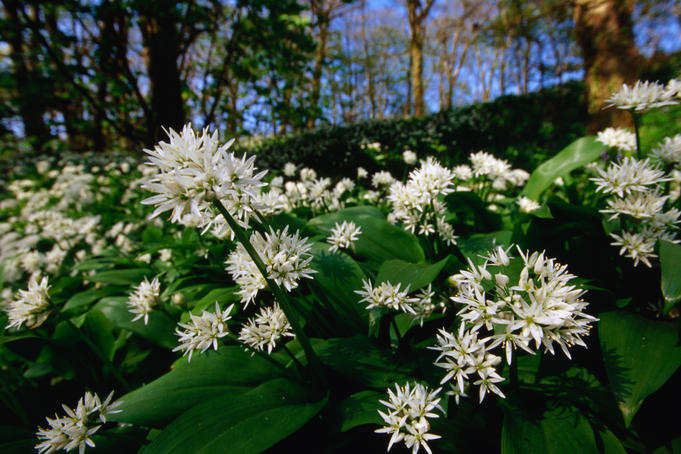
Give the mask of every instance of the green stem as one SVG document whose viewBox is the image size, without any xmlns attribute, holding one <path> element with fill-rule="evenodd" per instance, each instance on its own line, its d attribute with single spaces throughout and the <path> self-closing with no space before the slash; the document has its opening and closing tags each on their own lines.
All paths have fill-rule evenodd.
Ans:
<svg viewBox="0 0 681 454">
<path fill-rule="evenodd" d="M 321 363 L 315 354 L 309 341 L 298 318 L 298 314 L 290 303 L 288 297 L 278 285 L 270 278 L 265 265 L 260 257 L 251 244 L 244 229 L 237 223 L 224 206 L 217 198 L 213 200 L 214 205 L 223 216 L 235 235 L 237 240 L 241 243 L 253 261 L 265 280 L 268 287 L 272 292 L 279 303 L 299 341 L 309 363 L 313 369 L 317 377 L 315 377 L 323 383 L 325 381 L 322 372 Z"/>
<path fill-rule="evenodd" d="M 630 111 L 633 120 L 635 132 L 636 142 L 637 153 L 637 157 L 640 161 L 642 158 L 642 151 L 640 143 L 639 128 L 639 124 L 640 116 L 633 111 Z"/>
<path fill-rule="evenodd" d="M 285 352 L 290 356 L 293 362 L 301 373 L 303 372 L 304 368 L 304 367 L 299 361 L 296 357 L 288 348 L 285 344 L 282 347 Z"/>
</svg>

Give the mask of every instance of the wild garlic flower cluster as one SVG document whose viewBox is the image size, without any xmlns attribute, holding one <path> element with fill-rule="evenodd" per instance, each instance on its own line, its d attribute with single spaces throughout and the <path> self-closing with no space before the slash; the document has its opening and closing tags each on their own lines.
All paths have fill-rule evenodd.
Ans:
<svg viewBox="0 0 681 454">
<path fill-rule="evenodd" d="M 597 133 L 596 140 L 608 147 L 616 149 L 620 151 L 628 152 L 632 152 L 636 151 L 636 137 L 634 133 L 622 128 L 617 128 L 609 127 L 604 130 Z"/>
<path fill-rule="evenodd" d="M 413 320 L 417 321 L 422 325 L 424 320 L 430 316 L 436 308 L 436 304 L 433 301 L 435 294 L 432 290 L 432 286 L 422 289 L 414 295 L 409 296 L 409 284 L 400 291 L 401 283 L 394 285 L 389 282 L 383 282 L 375 286 L 368 280 L 363 280 L 363 290 L 355 290 L 355 293 L 361 296 L 359 303 L 369 303 L 366 307 L 367 311 L 374 308 L 385 308 L 406 313 L 412 316 Z"/>
<path fill-rule="evenodd" d="M 87 446 L 94 447 L 95 445 L 91 437 L 107 422 L 108 415 L 121 412 L 116 409 L 123 401 L 111 402 L 113 395 L 113 390 L 103 402 L 96 393 L 86 392 L 84 396 L 79 399 L 75 409 L 62 405 L 66 415 L 61 417 L 57 415 L 53 418 L 46 417 L 49 428 L 39 428 L 36 434 L 40 442 L 34 448 L 41 453 L 52 453 L 58 450 L 70 451 L 78 449 L 79 454 L 82 454 Z"/>
<path fill-rule="evenodd" d="M 521 196 L 515 201 L 522 213 L 531 213 L 541 208 L 541 205 L 537 202 L 525 196 Z"/>
<path fill-rule="evenodd" d="M 167 131 L 171 142 L 161 142 L 152 150 L 144 149 L 149 156 L 148 164 L 157 168 L 157 173 L 141 186 L 157 195 L 143 199 L 142 203 L 156 206 L 151 216 L 153 218 L 166 211 L 172 211 L 170 221 L 204 227 L 204 231 L 213 226 L 218 216 L 212 202 L 219 199 L 233 218 L 245 229 L 248 225 L 248 221 L 253 214 L 252 200 L 265 184 L 262 180 L 267 171 L 257 172 L 254 164 L 255 156 L 237 158 L 233 153 L 228 151 L 234 140 L 219 146 L 217 130 L 210 135 L 207 127 L 198 135 L 188 123 L 179 134 L 172 130 Z"/>
<path fill-rule="evenodd" d="M 576 276 L 567 273 L 567 267 L 541 253 L 524 251 L 517 247 L 519 258 L 509 254 L 511 248 L 498 247 L 485 257 L 482 265 L 475 265 L 469 259 L 469 267 L 450 278 L 458 288 L 457 294 L 450 299 L 461 307 L 458 313 L 462 321 L 456 335 L 442 329 L 437 336 L 437 345 L 431 348 L 440 352 L 435 364 L 447 371 L 440 384 L 450 383 L 450 395 L 463 396 L 471 384 L 479 387 L 479 399 L 483 400 L 488 391 L 505 397 L 497 385 L 504 380 L 495 369 L 501 362 L 501 358 L 492 352 L 498 347 L 504 347 L 506 363 L 511 364 L 514 350 L 518 347 L 530 354 L 541 347 L 546 352 L 555 353 L 554 344 L 559 346 L 565 355 L 570 358 L 569 348 L 575 345 L 586 346 L 581 337 L 588 335 L 591 325 L 598 319 L 584 312 L 588 304 L 581 299 L 585 292 L 569 282 Z"/>
<path fill-rule="evenodd" d="M 668 171 L 672 169 L 681 169 L 681 134 L 677 134 L 672 137 L 667 137 L 651 151 L 650 156 L 652 160 L 661 163 Z"/>
<path fill-rule="evenodd" d="M 441 438 L 441 436 L 430 433 L 430 425 L 429 418 L 437 418 L 439 414 L 433 413 L 436 409 L 443 413 L 444 411 L 439 404 L 440 400 L 437 396 L 441 389 L 431 390 L 418 382 L 411 386 L 408 382 L 403 388 L 395 383 L 395 390 L 387 389 L 388 401 L 380 400 L 379 402 L 387 407 L 386 411 L 377 411 L 386 425 L 374 431 L 378 433 L 386 433 L 391 435 L 388 447 L 388 452 L 394 444 L 402 441 L 408 449 L 412 449 L 412 454 L 417 454 L 421 446 L 429 453 L 433 454 L 428 444 L 429 441 Z"/>
<path fill-rule="evenodd" d="M 506 191 L 512 188 L 517 188 L 522 187 L 529 178 L 529 173 L 522 169 L 513 169 L 508 161 L 501 159 L 495 157 L 489 153 L 482 151 L 470 154 L 469 159 L 471 163 L 470 172 L 460 166 L 457 173 L 462 176 L 473 175 L 466 179 L 461 178 L 458 182 L 460 186 L 467 187 L 475 191 L 480 192 L 484 190 L 489 190 L 489 186 L 496 191 Z"/>
<path fill-rule="evenodd" d="M 283 286 L 288 292 L 298 287 L 299 280 L 303 278 L 311 278 L 316 271 L 309 267 L 313 257 L 309 252 L 313 245 L 305 238 L 300 236 L 298 231 L 294 234 L 288 234 L 288 226 L 281 230 L 274 231 L 271 227 L 268 233 L 253 232 L 250 237 L 250 243 L 264 263 L 268 275 L 267 278 L 272 280 L 279 286 Z M 259 290 L 266 288 L 267 284 L 266 279 L 260 272 L 243 245 L 239 242 L 234 251 L 230 253 L 226 262 L 228 271 L 233 279 L 240 287 L 238 294 L 245 306 L 254 300 Z"/>
<path fill-rule="evenodd" d="M 342 224 L 336 222 L 330 234 L 326 239 L 327 243 L 331 244 L 330 251 L 335 252 L 339 251 L 341 249 L 349 249 L 354 251 L 354 242 L 358 240 L 361 233 L 361 228 L 357 226 L 354 222 L 343 221 Z"/>
<path fill-rule="evenodd" d="M 285 314 L 276 302 L 272 307 L 263 307 L 256 316 L 249 319 L 243 326 L 239 335 L 239 340 L 248 346 L 256 350 L 262 351 L 266 348 L 269 355 L 276 347 L 278 342 L 285 337 L 295 337 L 290 324 Z"/>
<path fill-rule="evenodd" d="M 158 304 L 160 296 L 160 282 L 156 276 L 150 283 L 146 277 L 138 286 L 134 287 L 134 292 L 129 297 L 127 303 L 129 311 L 136 316 L 132 320 L 133 322 L 143 318 L 145 326 L 148 322 L 149 314 L 154 306 Z"/>
<path fill-rule="evenodd" d="M 318 178 L 315 170 L 308 168 L 301 168 L 299 174 L 299 181 L 290 180 L 285 182 L 274 179 L 271 183 L 270 192 L 274 192 L 281 201 L 285 210 L 290 211 L 297 208 L 304 207 L 310 208 L 314 214 L 327 211 L 336 211 L 344 208 L 346 200 L 355 188 L 355 182 L 348 178 L 342 178 L 333 185 L 330 178 Z M 296 171 L 295 166 L 285 169 L 284 175 L 291 178 L 295 177 Z"/>
<path fill-rule="evenodd" d="M 175 351 L 183 351 L 183 355 L 188 355 L 188 362 L 190 362 L 194 351 L 199 350 L 199 353 L 203 353 L 212 346 L 217 352 L 219 339 L 228 335 L 229 331 L 226 322 L 231 319 L 231 313 L 234 307 L 234 303 L 221 312 L 220 305 L 216 301 L 214 314 L 204 310 L 201 315 L 195 315 L 190 313 L 190 323 L 178 323 L 179 327 L 175 332 L 178 338 L 179 345 L 172 350 Z"/>
<path fill-rule="evenodd" d="M 32 276 L 29 281 L 27 290 L 19 290 L 16 299 L 11 302 L 6 309 L 9 323 L 5 328 L 11 328 L 15 327 L 19 329 L 23 325 L 29 329 L 35 329 L 44 323 L 47 319 L 52 310 L 48 293 L 50 287 L 48 281 L 48 277 L 43 277 L 38 281 L 38 276 Z"/>
<path fill-rule="evenodd" d="M 681 212 L 677 208 L 664 209 L 671 197 L 664 193 L 662 184 L 672 180 L 665 171 L 652 164 L 650 159 L 640 160 L 628 157 L 619 162 L 611 162 L 606 169 L 598 169 L 599 176 L 591 179 L 597 186 L 596 191 L 611 195 L 606 202 L 608 206 L 599 212 L 610 215 L 610 220 L 620 219 L 620 231 L 609 235 L 615 240 L 611 244 L 620 248 L 620 254 L 630 258 L 634 261 L 634 267 L 643 262 L 648 267 L 652 266 L 651 259 L 657 257 L 654 251 L 656 242 L 660 239 L 678 243 L 676 230 Z"/>
<path fill-rule="evenodd" d="M 406 185 L 400 182 L 391 183 L 388 196 L 392 211 L 387 219 L 394 223 L 402 223 L 410 232 L 425 236 L 436 233 L 447 245 L 456 244 L 457 237 L 454 233 L 454 227 L 445 221 L 446 206 L 440 197 L 453 192 L 453 175 L 451 169 L 441 166 L 434 158 L 430 157 L 421 163 L 421 167 L 410 172 Z"/>
<path fill-rule="evenodd" d="M 679 91 L 679 86 L 678 81 L 670 81 L 667 86 L 662 85 L 656 82 L 644 81 L 646 82 L 637 81 L 633 87 L 624 84 L 620 89 L 612 94 L 606 101 L 606 107 L 615 107 L 620 109 L 633 111 L 641 113 L 651 109 L 676 104 L 680 102 L 678 97 Z"/>
</svg>

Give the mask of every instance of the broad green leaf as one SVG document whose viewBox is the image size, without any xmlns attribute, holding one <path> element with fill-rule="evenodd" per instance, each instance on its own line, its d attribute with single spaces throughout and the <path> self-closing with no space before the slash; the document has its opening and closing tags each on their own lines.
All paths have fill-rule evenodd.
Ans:
<svg viewBox="0 0 681 454">
<path fill-rule="evenodd" d="M 149 314 L 148 324 L 145 325 L 143 319 L 139 319 L 133 322 L 134 315 L 128 309 L 127 303 L 128 297 L 107 297 L 100 300 L 93 308 L 102 312 L 114 327 L 122 329 L 126 329 L 143 337 L 153 343 L 165 348 L 174 348 L 177 344 L 177 339 L 174 333 L 177 323 L 164 312 L 160 310 L 152 310 Z"/>
<path fill-rule="evenodd" d="M 661 266 L 661 282 L 662 292 L 666 300 L 665 309 L 667 313 L 681 298 L 681 246 L 667 241 L 660 241 L 659 253 Z"/>
<path fill-rule="evenodd" d="M 148 278 L 154 274 L 153 270 L 146 268 L 132 268 L 128 269 L 112 270 L 103 271 L 88 277 L 88 280 L 92 282 L 97 282 L 105 284 L 128 285 L 137 285 L 144 280 L 145 277 Z"/>
<path fill-rule="evenodd" d="M 296 431 L 317 414 L 326 402 L 327 398 L 311 403 L 306 388 L 289 380 L 281 378 L 269 381 L 244 394 L 223 394 L 204 400 L 200 404 L 184 413 L 165 428 L 144 451 L 145 454 L 177 453 L 214 454 L 226 453 L 257 454 L 274 445 Z"/>
<path fill-rule="evenodd" d="M 571 454 L 575 453 L 586 454 L 599 454 L 594 433 L 588 421 L 577 409 L 569 407 L 559 407 L 548 411 L 538 417 L 530 417 L 519 412 L 514 412 L 510 410 L 505 413 L 501 441 L 501 454 Z"/>
<path fill-rule="evenodd" d="M 378 401 L 387 399 L 385 393 L 381 393 L 374 391 L 366 390 L 351 395 L 340 402 L 335 410 L 335 426 L 341 433 L 363 424 L 381 424 L 383 420 L 378 413 L 378 409 L 385 409 L 385 406 Z"/>
<path fill-rule="evenodd" d="M 62 308 L 62 312 L 77 309 L 87 305 L 104 297 L 109 296 L 121 291 L 120 288 L 116 288 L 115 286 L 108 286 L 101 288 L 93 288 L 74 294 L 65 304 Z"/>
<path fill-rule="evenodd" d="M 108 319 L 100 310 L 92 309 L 85 315 L 85 321 L 81 327 L 82 333 L 93 342 L 98 348 L 100 353 L 110 360 L 113 360 L 114 346 L 114 337 L 112 333 L 112 329 Z"/>
<path fill-rule="evenodd" d="M 491 250 L 497 246 L 506 246 L 511 243 L 512 231 L 503 230 L 486 234 L 478 234 L 472 235 L 468 238 L 464 238 L 457 240 L 457 244 L 463 255 L 472 260 L 476 264 L 481 264 L 484 260 L 480 257 L 485 255 Z"/>
<path fill-rule="evenodd" d="M 397 381 L 407 376 L 413 369 L 413 364 L 400 364 L 394 356 L 376 346 L 372 340 L 365 336 L 356 336 L 352 337 L 327 339 L 316 342 L 312 345 L 322 363 L 351 379 L 366 386 L 374 388 L 387 388 Z"/>
<path fill-rule="evenodd" d="M 111 420 L 155 427 L 161 427 L 182 412 L 205 401 L 229 394 L 241 394 L 276 376 L 277 369 L 272 364 L 257 356 L 253 356 L 236 346 L 224 346 L 216 351 L 210 350 L 203 354 L 195 354 L 190 362 L 180 361 L 174 369 L 150 383 L 121 397 L 121 412 L 110 416 Z"/>
<path fill-rule="evenodd" d="M 310 252 L 314 256 L 310 266 L 317 271 L 312 280 L 308 281 L 308 286 L 326 303 L 330 305 L 329 309 L 335 313 L 328 315 L 328 322 L 338 327 L 344 331 L 344 335 L 366 333 L 368 328 L 367 314 L 362 305 L 356 302 L 361 298 L 353 292 L 362 288 L 362 281 L 366 277 L 356 261 L 344 253 L 334 253 L 329 251 L 329 245 L 315 242 Z"/>
<path fill-rule="evenodd" d="M 188 306 L 192 307 L 192 313 L 199 313 L 204 310 L 214 308 L 215 302 L 222 303 L 226 303 L 240 300 L 235 294 L 237 287 L 233 287 L 221 288 L 216 288 L 211 290 L 199 300 L 195 302 L 187 302 Z"/>
<path fill-rule="evenodd" d="M 598 158 L 606 149 L 604 145 L 596 141 L 594 137 L 589 136 L 578 139 L 569 145 L 552 158 L 538 166 L 532 173 L 521 194 L 533 200 L 538 201 L 543 191 L 549 187 L 555 179 L 572 171 Z"/>
<path fill-rule="evenodd" d="M 446 258 L 434 264 L 417 264 L 406 262 L 402 260 L 389 260 L 384 262 L 379 269 L 378 275 L 376 279 L 376 283 L 389 282 L 394 285 L 401 284 L 404 289 L 408 284 L 410 291 L 418 290 L 426 286 L 435 280 L 446 264 L 448 259 Z"/>
<path fill-rule="evenodd" d="M 308 224 L 310 228 L 319 231 L 326 236 L 330 233 L 336 222 L 351 221 L 361 228 L 362 232 L 355 244 L 355 252 L 357 256 L 376 262 L 381 262 L 388 259 L 400 259 L 416 263 L 424 261 L 425 256 L 416 236 L 388 222 L 383 218 L 378 216 L 375 209 L 370 209 L 366 207 L 354 207 L 311 219 Z M 372 213 L 367 215 L 365 211 Z"/>
<path fill-rule="evenodd" d="M 163 230 L 157 227 L 152 225 L 148 225 L 142 234 L 142 239 L 144 243 L 148 245 L 152 243 L 157 243 L 162 241 L 163 235 Z"/>
<path fill-rule="evenodd" d="M 600 341 L 611 389 L 616 397 L 627 428 L 646 397 L 660 388 L 674 373 L 681 365 L 681 346 L 679 346 L 679 327 L 664 322 L 648 320 L 633 314 L 619 311 L 601 314 L 601 319 L 598 325 Z"/>
<path fill-rule="evenodd" d="M 475 193 L 468 191 L 452 192 L 445 197 L 445 201 L 448 209 L 451 213 L 455 213 L 458 221 L 464 223 L 468 222 L 475 226 L 477 231 L 490 231 L 502 229 L 502 220 L 500 215 L 487 209 L 487 204 Z"/>
</svg>

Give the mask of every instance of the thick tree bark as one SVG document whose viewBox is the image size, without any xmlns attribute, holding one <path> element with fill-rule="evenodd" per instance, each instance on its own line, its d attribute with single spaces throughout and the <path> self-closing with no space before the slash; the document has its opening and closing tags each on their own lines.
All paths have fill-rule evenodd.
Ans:
<svg viewBox="0 0 681 454">
<path fill-rule="evenodd" d="M 166 135 L 161 128 L 181 129 L 185 122 L 185 116 L 180 77 L 180 73 L 178 68 L 179 44 L 177 33 L 178 18 L 173 4 L 160 0 L 144 2 L 140 12 L 140 24 L 148 59 L 148 72 L 151 84 L 151 109 L 153 121 L 147 139 L 150 145 L 156 142 Z"/>
<path fill-rule="evenodd" d="M 423 79 L 422 75 L 423 63 L 423 49 L 425 29 L 425 20 L 435 0 L 427 0 L 423 6 L 420 0 L 406 0 L 408 15 L 408 20 L 411 34 L 409 44 L 410 66 L 411 88 L 413 95 L 413 108 L 415 117 L 422 117 L 425 112 Z"/>
<path fill-rule="evenodd" d="M 16 84 L 19 113 L 24 125 L 24 136 L 35 141 L 36 148 L 40 148 L 50 139 L 50 134 L 43 117 L 47 111 L 46 100 L 42 92 L 43 85 L 40 80 L 40 75 L 31 63 L 31 59 L 27 57 L 32 51 L 30 42 L 25 43 L 22 34 L 22 19 L 19 13 L 19 8 L 23 8 L 22 2 L 11 0 L 3 0 L 4 5 L 10 27 L 0 32 L 0 36 L 9 44 L 13 71 Z"/>
<path fill-rule="evenodd" d="M 588 132 L 593 133 L 608 126 L 624 126 L 632 124 L 627 112 L 612 108 L 603 110 L 604 101 L 614 91 L 620 88 L 623 83 L 632 84 L 636 79 L 640 57 L 634 40 L 632 14 L 636 0 L 575 0 L 574 18 L 577 41 L 582 51 L 584 62 L 584 77 L 587 93 L 588 111 L 591 117 Z"/>
</svg>

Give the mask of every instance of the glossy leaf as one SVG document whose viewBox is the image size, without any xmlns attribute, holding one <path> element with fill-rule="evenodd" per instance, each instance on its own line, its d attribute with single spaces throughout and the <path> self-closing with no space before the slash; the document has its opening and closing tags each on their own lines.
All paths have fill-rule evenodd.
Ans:
<svg viewBox="0 0 681 454">
<path fill-rule="evenodd" d="M 243 394 L 258 385 L 276 376 L 275 366 L 257 356 L 253 356 L 236 346 L 225 346 L 216 351 L 193 355 L 191 362 L 180 361 L 174 369 L 150 383 L 121 397 L 121 413 L 111 415 L 111 420 L 155 427 L 161 427 L 182 412 L 205 401 L 229 394 Z"/>
<path fill-rule="evenodd" d="M 228 453 L 257 454 L 267 449 L 296 431 L 317 414 L 326 402 L 326 398 L 310 404 L 308 393 L 305 387 L 285 379 L 276 379 L 267 382 L 243 394 L 224 393 L 203 401 L 198 405 L 184 413 L 165 428 L 144 451 L 145 454 L 177 453 L 212 454 Z"/>
<path fill-rule="evenodd" d="M 383 263 L 379 269 L 378 275 L 376 279 L 376 283 L 389 282 L 394 285 L 401 284 L 401 289 L 409 285 L 410 292 L 423 288 L 435 280 L 449 259 L 445 258 L 434 264 L 416 264 L 400 260 L 390 260 Z"/>
<path fill-rule="evenodd" d="M 659 253 L 661 268 L 661 288 L 666 301 L 665 308 L 666 313 L 681 299 L 681 246 L 667 241 L 660 241 Z"/>
<path fill-rule="evenodd" d="M 553 183 L 555 179 L 589 163 L 598 158 L 607 149 L 604 145 L 596 141 L 594 137 L 589 136 L 578 139 L 569 145 L 552 158 L 538 166 L 532 173 L 522 192 L 523 195 L 533 200 L 538 201 L 543 191 L 549 187 Z"/>
<path fill-rule="evenodd" d="M 674 373 L 681 365 L 681 346 L 679 346 L 679 326 L 659 321 L 647 320 L 637 315 L 624 312 L 609 312 L 600 315 L 601 319 L 598 325 L 600 341 L 611 389 L 616 397 L 626 425 L 628 427 L 645 398 L 660 388 Z"/>
</svg>

